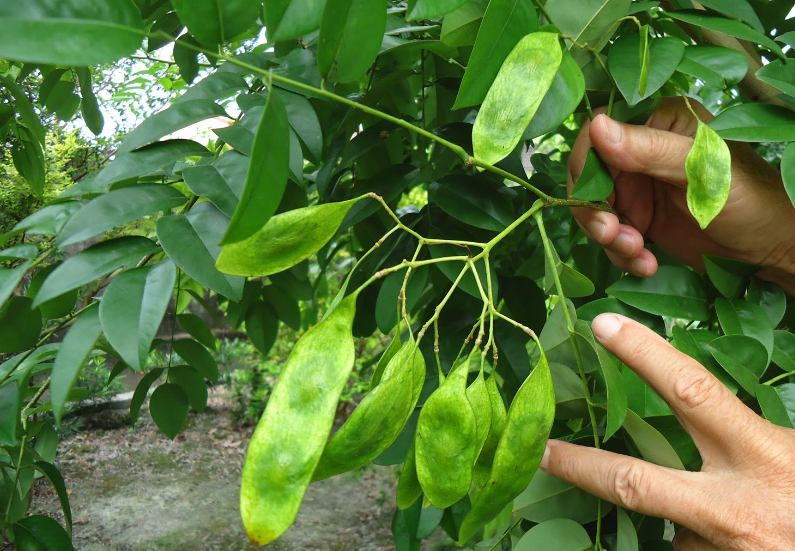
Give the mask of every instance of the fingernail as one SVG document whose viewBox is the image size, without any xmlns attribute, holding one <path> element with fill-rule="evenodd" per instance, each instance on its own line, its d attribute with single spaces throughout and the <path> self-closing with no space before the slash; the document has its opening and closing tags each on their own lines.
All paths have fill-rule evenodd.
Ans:
<svg viewBox="0 0 795 551">
<path fill-rule="evenodd" d="M 547 444 L 542 458 L 540 463 L 540 467 L 541 469 L 546 471 L 548 467 L 550 454 L 551 452 L 549 445 L 550 444 Z"/>
<path fill-rule="evenodd" d="M 621 142 L 623 133 L 623 129 L 619 123 L 609 118 L 605 117 L 605 123 L 607 131 L 607 137 L 610 142 L 614 144 L 617 144 Z"/>
<path fill-rule="evenodd" d="M 602 221 L 598 219 L 595 219 L 590 221 L 587 225 L 588 230 L 591 235 L 596 241 L 600 243 L 603 241 L 605 233 L 607 228 L 606 224 Z"/>
<path fill-rule="evenodd" d="M 592 324 L 592 330 L 595 337 L 601 341 L 606 341 L 613 337 L 622 327 L 622 322 L 620 318 L 612 314 L 602 314 L 595 318 Z"/>
</svg>

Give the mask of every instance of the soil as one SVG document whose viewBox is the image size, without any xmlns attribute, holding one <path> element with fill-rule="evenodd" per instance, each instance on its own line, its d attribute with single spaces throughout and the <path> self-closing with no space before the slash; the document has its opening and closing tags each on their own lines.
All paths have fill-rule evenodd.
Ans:
<svg viewBox="0 0 795 551">
<path fill-rule="evenodd" d="M 238 485 L 246 447 L 253 428 L 240 428 L 233 425 L 230 414 L 231 404 L 220 392 L 213 395 L 205 413 L 190 415 L 186 429 L 173 442 L 164 436 L 143 412 L 135 428 L 130 427 L 129 411 L 110 409 L 80 419 L 80 429 L 66 436 L 59 445 L 59 456 L 56 463 L 65 478 L 70 497 L 74 522 L 73 539 L 76 549 L 85 551 L 246 550 L 256 549 L 248 541 L 239 518 Z M 286 534 L 266 548 L 275 551 L 321 550 L 338 551 L 391 551 L 395 549 L 390 528 L 393 513 L 396 478 L 395 468 L 372 466 L 310 485 L 296 521 Z M 33 501 L 35 513 L 49 514 L 61 521 L 62 517 L 56 495 L 44 480 L 38 480 Z M 434 551 L 448 547 L 450 541 L 438 528 L 433 537 L 424 541 L 423 550 Z"/>
</svg>

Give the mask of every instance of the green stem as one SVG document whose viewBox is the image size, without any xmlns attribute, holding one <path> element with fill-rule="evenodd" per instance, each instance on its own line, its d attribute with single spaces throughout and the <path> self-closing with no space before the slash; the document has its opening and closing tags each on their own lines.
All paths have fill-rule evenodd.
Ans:
<svg viewBox="0 0 795 551">
<path fill-rule="evenodd" d="M 550 15 L 543 4 L 542 4 L 540 0 L 533 0 L 533 2 L 542 14 L 549 24 L 554 25 L 554 23 Z"/>
<path fill-rule="evenodd" d="M 777 376 L 761 384 L 763 384 L 769 386 L 777 382 L 790 376 L 795 375 L 795 371 L 791 371 Z"/>
<path fill-rule="evenodd" d="M 20 452 L 19 454 L 15 472 L 14 481 L 9 492 L 9 499 L 5 513 L 5 521 L 7 525 L 9 523 L 10 513 L 14 500 L 14 496 L 17 494 L 16 489 L 18 484 L 26 441 L 27 441 L 27 433 L 22 438 L 20 446 Z"/>
</svg>

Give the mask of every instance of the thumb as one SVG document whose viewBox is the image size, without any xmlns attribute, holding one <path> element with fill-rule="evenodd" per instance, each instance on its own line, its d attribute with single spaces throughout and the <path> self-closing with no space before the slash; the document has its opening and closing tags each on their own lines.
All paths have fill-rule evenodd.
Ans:
<svg viewBox="0 0 795 551">
<path fill-rule="evenodd" d="M 595 117 L 589 128 L 590 137 L 593 146 L 609 167 L 625 172 L 641 173 L 667 182 L 678 187 L 685 188 L 687 184 L 685 169 L 685 161 L 693 143 L 693 138 L 667 131 L 641 126 L 620 123 L 602 114 Z"/>
</svg>

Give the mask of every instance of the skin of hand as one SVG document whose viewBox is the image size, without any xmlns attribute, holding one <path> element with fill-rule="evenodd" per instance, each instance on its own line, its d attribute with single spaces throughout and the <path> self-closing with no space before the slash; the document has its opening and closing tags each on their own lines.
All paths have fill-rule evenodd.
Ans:
<svg viewBox="0 0 795 551">
<path fill-rule="evenodd" d="M 593 147 L 611 170 L 615 183 L 614 192 L 609 199 L 619 217 L 603 211 L 581 208 L 571 209 L 578 223 L 588 237 L 602 245 L 611 261 L 621 269 L 637 276 L 651 276 L 657 271 L 657 260 L 649 250 L 644 248 L 644 238 L 653 241 L 664 251 L 691 266 L 703 270 L 702 254 L 716 255 L 760 265 L 759 278 L 777 282 L 791 294 L 795 292 L 795 212 L 785 192 L 779 171 L 770 165 L 746 143 L 729 142 L 732 159 L 732 189 L 724 209 L 705 230 L 701 230 L 687 208 L 685 164 L 698 123 L 681 98 L 666 98 L 644 126 L 617 123 L 602 113 L 584 124 L 572 150 L 568 163 L 568 184 L 570 192 L 580 174 L 589 148 Z M 702 120 L 708 122 L 713 116 L 702 106 L 691 99 L 691 104 Z"/>
<path fill-rule="evenodd" d="M 790 551 L 795 549 L 795 431 L 771 424 L 748 408 L 704 367 L 637 322 L 616 314 L 602 314 L 593 321 L 592 328 L 595 336 L 604 346 L 634 371 L 667 402 L 683 426 L 693 438 L 703 460 L 701 472 L 687 472 L 662 467 L 631 457 L 554 440 L 549 441 L 540 467 L 549 474 L 567 481 L 595 495 L 625 508 L 645 514 L 669 519 L 684 527 L 677 532 L 672 545 L 676 551 Z"/>
</svg>

